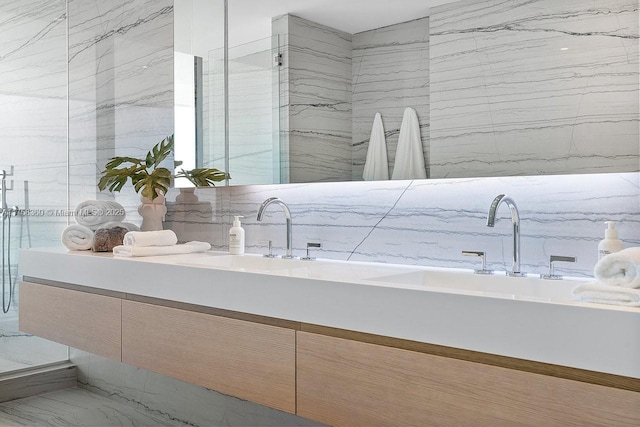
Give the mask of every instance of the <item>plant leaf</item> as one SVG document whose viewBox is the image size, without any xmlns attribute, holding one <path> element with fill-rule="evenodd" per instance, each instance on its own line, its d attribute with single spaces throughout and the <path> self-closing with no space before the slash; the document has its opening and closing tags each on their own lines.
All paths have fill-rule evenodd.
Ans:
<svg viewBox="0 0 640 427">
<path fill-rule="evenodd" d="M 153 200 L 159 195 L 165 195 L 171 183 L 171 172 L 165 168 L 157 168 L 149 174 L 141 175 L 133 182 L 135 191 L 140 193 L 144 197 Z"/>
<path fill-rule="evenodd" d="M 227 179 L 231 179 L 230 175 L 215 168 L 196 168 L 191 170 L 187 170 L 181 169 L 175 177 L 183 177 L 187 179 L 197 187 L 204 187 L 215 186 L 215 182 L 219 182 Z"/>
</svg>

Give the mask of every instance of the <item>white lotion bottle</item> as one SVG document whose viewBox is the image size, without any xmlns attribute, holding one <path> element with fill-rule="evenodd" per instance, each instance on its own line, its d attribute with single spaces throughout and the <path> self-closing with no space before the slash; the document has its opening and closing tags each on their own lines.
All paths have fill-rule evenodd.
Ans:
<svg viewBox="0 0 640 427">
<path fill-rule="evenodd" d="M 615 226 L 615 221 L 606 221 L 605 224 L 607 224 L 607 229 L 605 229 L 605 239 L 601 240 L 598 246 L 598 260 L 609 254 L 621 251 L 624 247 L 623 242 L 618 239 L 618 232 Z"/>
<path fill-rule="evenodd" d="M 233 226 L 229 231 L 229 252 L 233 255 L 244 255 L 245 251 L 245 231 L 241 225 L 240 218 L 245 218 L 242 216 L 234 216 Z"/>
</svg>

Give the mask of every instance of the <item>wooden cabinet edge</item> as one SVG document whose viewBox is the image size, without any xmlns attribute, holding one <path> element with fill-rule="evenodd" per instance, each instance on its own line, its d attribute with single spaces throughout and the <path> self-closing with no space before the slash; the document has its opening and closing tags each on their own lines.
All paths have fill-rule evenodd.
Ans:
<svg viewBox="0 0 640 427">
<path fill-rule="evenodd" d="M 299 331 L 297 335 L 297 395 L 298 415 L 333 425 L 431 425 L 435 426 L 462 425 L 488 426 L 507 425 L 535 426 L 542 425 L 603 425 L 640 426 L 640 393 L 506 368 L 488 365 L 341 338 Z"/>
<path fill-rule="evenodd" d="M 114 360 L 121 361 L 121 299 L 38 284 L 23 281 L 19 283 L 20 291 L 19 330 Z"/>
<path fill-rule="evenodd" d="M 123 301 L 122 316 L 122 358 L 123 362 L 237 397 L 290 413 L 295 413 L 295 330 L 223 317 L 133 301 Z M 227 371 L 224 366 L 233 366 L 235 371 Z M 183 352 L 185 347 L 189 348 L 188 355 Z M 171 331 L 170 325 L 176 329 Z M 166 345 L 167 341 L 174 345 Z"/>
</svg>

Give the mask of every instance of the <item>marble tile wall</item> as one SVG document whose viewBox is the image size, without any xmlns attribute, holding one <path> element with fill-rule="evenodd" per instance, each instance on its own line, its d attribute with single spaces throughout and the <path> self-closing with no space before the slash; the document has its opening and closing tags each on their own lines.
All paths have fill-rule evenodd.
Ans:
<svg viewBox="0 0 640 427">
<path fill-rule="evenodd" d="M 594 2 L 545 0 L 498 2 L 491 0 L 466 0 L 430 9 L 431 139 L 431 177 L 490 176 L 548 174 L 572 172 L 581 173 L 635 171 L 639 170 L 639 95 L 640 79 L 638 39 L 639 14 L 637 0 L 610 0 Z"/>
<path fill-rule="evenodd" d="M 173 132 L 173 2 L 169 0 L 110 0 L 94 3 L 77 0 L 69 0 L 69 168 L 70 206 L 74 207 L 81 201 L 98 197 L 107 198 L 115 197 L 108 192 L 98 195 L 96 185 L 99 174 L 107 160 L 115 155 L 142 156 L 155 144 Z M 128 185 L 122 192 L 115 195 L 116 200 L 125 206 L 129 219 L 139 219 L 136 208 L 140 201 Z"/>
<path fill-rule="evenodd" d="M 13 175 L 7 177 L 7 203 L 21 208 L 54 209 L 66 209 L 66 190 L 67 186 L 66 163 L 67 156 L 66 131 L 67 76 L 66 71 L 66 9 L 64 0 L 28 0 L 24 2 L 2 2 L 0 6 L 2 42 L 0 46 L 0 148 L 0 168 L 10 172 L 13 166 Z M 25 215 L 12 221 L 12 246 L 28 245 L 29 241 L 19 237 L 29 230 L 30 243 L 42 246 L 50 246 L 57 243 L 60 232 L 66 224 L 67 218 L 48 215 Z"/>
<path fill-rule="evenodd" d="M 177 205 L 178 217 L 170 216 L 166 227 L 175 229 L 183 240 L 208 240 L 217 249 L 226 251 L 231 215 L 244 215 L 243 225 L 246 231 L 247 253 L 261 253 L 265 251 L 262 241 L 272 240 L 276 251 L 282 253 L 285 245 L 284 216 L 277 207 L 267 212 L 262 223 L 256 221 L 258 207 L 267 197 L 278 196 L 289 205 L 293 218 L 293 243 L 295 255 L 303 255 L 307 242 L 320 242 L 324 246 L 315 255 L 324 258 L 474 269 L 478 260 L 460 256 L 463 250 L 486 251 L 488 264 L 492 269 L 504 271 L 511 268 L 512 248 L 512 229 L 508 209 L 501 207 L 495 228 L 485 226 L 489 205 L 496 195 L 506 193 L 515 199 L 521 213 L 522 270 L 532 273 L 545 273 L 550 255 L 578 256 L 578 263 L 558 266 L 558 271 L 571 276 L 590 276 L 597 259 L 597 243 L 604 237 L 605 220 L 617 220 L 621 239 L 629 246 L 640 246 L 640 173 L 547 176 L 375 182 L 296 184 L 272 186 L 249 186 L 196 190 L 201 203 L 212 208 L 208 217 L 189 205 Z"/>
<path fill-rule="evenodd" d="M 391 177 L 400 128 L 405 107 L 415 108 L 419 118 L 426 165 L 429 165 L 429 19 L 425 17 L 407 22 L 358 33 L 353 35 L 352 92 L 353 114 L 352 120 L 353 180 L 362 180 L 362 176 L 374 117 L 377 112 L 381 113 L 385 129 L 389 166 L 389 175 Z"/>
<path fill-rule="evenodd" d="M 291 15 L 285 15 L 274 19 L 272 25 L 273 33 L 282 36 L 283 50 L 283 66 L 281 70 L 281 99 L 285 121 L 281 125 L 281 132 L 288 148 L 288 182 L 320 182 L 347 181 L 351 179 L 351 118 L 352 114 L 351 99 L 351 34 L 347 33 Z"/>
</svg>

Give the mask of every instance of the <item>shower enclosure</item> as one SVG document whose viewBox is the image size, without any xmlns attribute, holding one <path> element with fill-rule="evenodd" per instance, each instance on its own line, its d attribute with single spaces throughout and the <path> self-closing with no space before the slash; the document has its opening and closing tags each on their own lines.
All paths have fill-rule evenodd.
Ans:
<svg viewBox="0 0 640 427">
<path fill-rule="evenodd" d="M 30 226 L 31 222 L 30 213 L 35 213 L 10 202 L 18 198 L 14 191 L 18 187 L 10 179 L 13 175 L 13 171 L 0 170 L 0 256 L 1 309 L 0 316 L 0 375 L 8 372 L 19 371 L 67 360 L 68 356 L 66 346 L 55 343 L 20 332 L 18 328 L 19 292 L 17 262 L 19 249 L 29 247 L 32 240 Z M 24 181 L 21 200 L 23 206 L 28 206 L 28 182 Z"/>
<path fill-rule="evenodd" d="M 55 214 L 68 208 L 67 78 L 66 0 L 37 0 L 26 2 L 0 2 L 0 32 L 4 35 L 0 49 L 0 199 L 1 242 L 0 281 L 2 309 L 0 313 L 0 381 L 7 372 L 20 371 L 68 359 L 68 347 L 19 332 L 18 324 L 20 294 L 19 249 L 34 246 L 58 246 L 60 234 L 69 219 Z"/>
</svg>

